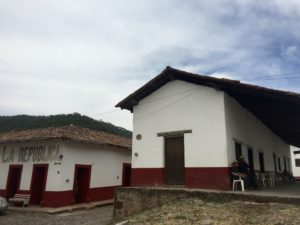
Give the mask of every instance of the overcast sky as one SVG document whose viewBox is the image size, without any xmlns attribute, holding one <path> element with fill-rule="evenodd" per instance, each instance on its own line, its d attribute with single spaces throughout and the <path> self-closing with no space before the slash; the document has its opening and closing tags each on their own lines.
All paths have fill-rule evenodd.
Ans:
<svg viewBox="0 0 300 225">
<path fill-rule="evenodd" d="M 159 73 L 168 65 L 191 72 L 241 80 L 269 87 L 300 92 L 300 78 L 278 79 L 283 77 L 300 76 L 300 1 L 284 0 L 262 1 L 244 0 L 217 0 L 201 1 L 151 0 L 147 1 L 139 0 L 114 1 L 86 0 L 79 1 L 73 0 L 26 1 L 0 0 L 0 115 L 28 114 L 33 115 L 44 115 L 76 112 L 132 129 L 132 115 L 127 111 L 116 111 L 107 114 L 103 113 L 115 110 L 114 105 Z M 262 81 L 257 78 L 262 76 L 268 78 Z"/>
</svg>

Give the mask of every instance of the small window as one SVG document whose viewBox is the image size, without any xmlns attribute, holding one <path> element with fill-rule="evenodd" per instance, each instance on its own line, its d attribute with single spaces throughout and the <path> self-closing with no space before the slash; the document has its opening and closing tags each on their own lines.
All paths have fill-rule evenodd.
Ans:
<svg viewBox="0 0 300 225">
<path fill-rule="evenodd" d="M 242 156 L 242 145 L 236 142 L 235 143 L 235 154 L 236 160 L 239 160 L 240 156 Z"/>
<path fill-rule="evenodd" d="M 260 172 L 263 173 L 265 172 L 264 159 L 264 153 L 260 152 L 259 153 L 259 160 L 260 168 Z"/>
<path fill-rule="evenodd" d="M 300 167 L 300 159 L 295 159 L 295 165 L 296 167 Z"/>
</svg>

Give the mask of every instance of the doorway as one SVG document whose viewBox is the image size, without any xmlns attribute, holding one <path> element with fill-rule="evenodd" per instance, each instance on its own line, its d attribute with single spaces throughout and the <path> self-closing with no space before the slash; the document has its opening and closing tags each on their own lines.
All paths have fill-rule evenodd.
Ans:
<svg viewBox="0 0 300 225">
<path fill-rule="evenodd" d="M 248 148 L 248 158 L 249 168 L 251 175 L 254 171 L 254 165 L 253 154 L 253 150 L 250 148 Z"/>
<path fill-rule="evenodd" d="M 261 173 L 265 173 L 264 157 L 264 153 L 263 152 L 259 152 L 259 157 L 260 171 Z"/>
<path fill-rule="evenodd" d="M 131 164 L 128 163 L 124 163 L 123 166 L 122 182 L 122 186 L 124 186 L 125 187 L 130 186 L 131 174 Z"/>
<path fill-rule="evenodd" d="M 33 164 L 33 169 L 32 176 L 30 192 L 30 203 L 34 205 L 40 205 L 42 201 L 44 192 L 45 192 L 47 178 L 48 168 L 48 164 L 35 164 L 34 166 Z"/>
<path fill-rule="evenodd" d="M 239 161 L 239 160 L 242 155 L 242 145 L 239 143 L 235 142 L 235 156 L 237 161 Z"/>
<path fill-rule="evenodd" d="M 90 187 L 91 167 L 90 165 L 75 165 L 74 185 L 73 189 L 74 195 L 75 203 L 83 203 L 88 201 L 88 195 Z"/>
<path fill-rule="evenodd" d="M 178 137 L 165 137 L 165 181 L 167 185 L 184 185 L 184 168 L 185 170 L 184 163 L 184 138 L 185 137 L 182 136 Z"/>
<path fill-rule="evenodd" d="M 14 197 L 14 196 L 17 192 L 19 189 L 20 185 L 21 177 L 23 166 L 21 165 L 10 165 L 9 168 L 8 176 L 7 180 L 6 191 L 6 198 L 8 199 Z"/>
</svg>

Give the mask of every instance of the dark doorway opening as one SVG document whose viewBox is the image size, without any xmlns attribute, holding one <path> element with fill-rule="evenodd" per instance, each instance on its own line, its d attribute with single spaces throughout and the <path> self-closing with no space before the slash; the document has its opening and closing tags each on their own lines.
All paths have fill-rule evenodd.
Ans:
<svg viewBox="0 0 300 225">
<path fill-rule="evenodd" d="M 126 186 L 124 187 L 130 186 L 131 174 L 131 164 L 125 163 L 123 165 L 122 181 L 122 186 Z"/>
<path fill-rule="evenodd" d="M 277 161 L 276 160 L 277 158 L 275 153 L 273 153 L 273 159 L 274 171 L 277 172 Z"/>
<path fill-rule="evenodd" d="M 88 202 L 88 196 L 90 187 L 91 167 L 90 165 L 75 165 L 74 188 L 73 186 L 74 197 L 75 203 L 81 203 Z"/>
<path fill-rule="evenodd" d="M 10 165 L 9 168 L 8 176 L 7 180 L 6 189 L 6 198 L 8 199 L 14 197 L 14 196 L 17 192 L 19 190 L 23 166 L 21 165 Z"/>
<path fill-rule="evenodd" d="M 235 155 L 237 162 L 239 160 L 242 155 L 242 145 L 239 143 L 235 142 Z"/>
<path fill-rule="evenodd" d="M 254 172 L 254 163 L 253 154 L 253 150 L 250 148 L 248 148 L 248 159 L 249 167 L 251 174 Z"/>
<path fill-rule="evenodd" d="M 165 181 L 167 185 L 183 185 L 184 183 L 184 168 L 185 170 L 184 163 L 184 138 L 185 137 L 182 136 L 178 137 L 166 137 L 165 140 Z"/>
<path fill-rule="evenodd" d="M 287 165 L 286 158 L 287 157 L 283 156 L 284 168 L 284 170 L 287 170 Z"/>
<path fill-rule="evenodd" d="M 48 168 L 48 164 L 35 164 L 34 166 L 33 164 L 33 169 L 32 176 L 30 192 L 30 203 L 34 205 L 40 205 L 43 199 L 43 195 L 45 191 L 47 178 Z"/>
<path fill-rule="evenodd" d="M 265 172 L 264 159 L 264 153 L 260 152 L 259 153 L 259 158 L 260 168 L 260 172 L 263 173 Z"/>
</svg>

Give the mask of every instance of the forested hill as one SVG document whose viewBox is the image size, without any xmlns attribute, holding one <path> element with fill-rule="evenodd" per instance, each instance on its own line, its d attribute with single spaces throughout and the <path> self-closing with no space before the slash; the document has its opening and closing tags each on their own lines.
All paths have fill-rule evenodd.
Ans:
<svg viewBox="0 0 300 225">
<path fill-rule="evenodd" d="M 55 127 L 63 126 L 71 124 L 81 127 L 88 128 L 95 130 L 106 132 L 126 137 L 131 137 L 132 132 L 121 127 L 116 126 L 110 123 L 99 120 L 95 120 L 89 117 L 82 115 L 78 113 L 74 113 L 72 114 L 64 114 L 44 116 L 31 116 L 27 115 L 5 116 L 0 116 L 0 132 L 5 132 L 13 130 L 18 131 L 22 130 L 38 128 Z"/>
</svg>

